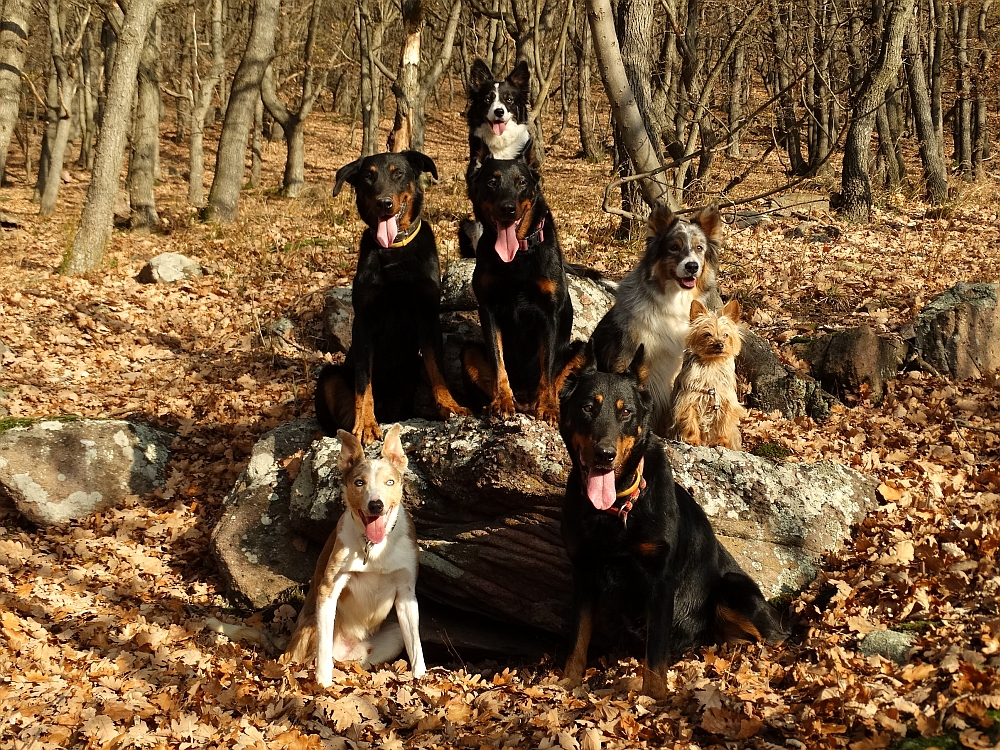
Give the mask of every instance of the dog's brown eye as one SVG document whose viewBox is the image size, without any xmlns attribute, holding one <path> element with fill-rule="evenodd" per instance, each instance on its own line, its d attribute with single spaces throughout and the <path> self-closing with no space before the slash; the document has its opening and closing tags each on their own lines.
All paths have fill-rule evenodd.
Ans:
<svg viewBox="0 0 1000 750">
<path fill-rule="evenodd" d="M 394 485 L 394 479 L 388 479 L 385 484 L 389 486 Z"/>
<path fill-rule="evenodd" d="M 513 97 L 508 95 L 504 100 L 506 104 L 508 104 L 512 103 L 513 99 Z"/>
<path fill-rule="evenodd" d="M 498 183 L 496 179 L 490 179 L 487 184 L 490 188 L 494 189 L 496 188 Z"/>
<path fill-rule="evenodd" d="M 357 486 L 360 487 L 364 486 L 365 483 L 363 479 L 356 479 L 354 483 L 356 487 Z"/>
<path fill-rule="evenodd" d="M 625 418 L 629 417 L 632 415 L 632 411 L 628 408 L 623 408 L 622 411 L 622 417 Z"/>
<path fill-rule="evenodd" d="M 587 404 L 583 406 L 583 411 L 587 413 L 591 413 L 593 409 L 593 405 L 591 404 Z"/>
</svg>

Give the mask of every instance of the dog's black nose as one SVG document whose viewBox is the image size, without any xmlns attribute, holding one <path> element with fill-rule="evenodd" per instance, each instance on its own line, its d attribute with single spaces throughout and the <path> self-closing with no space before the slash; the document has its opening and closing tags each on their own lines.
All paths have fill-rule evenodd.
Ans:
<svg viewBox="0 0 1000 750">
<path fill-rule="evenodd" d="M 615 460 L 617 453 L 616 447 L 598 444 L 594 450 L 595 456 L 595 460 L 602 465 L 606 465 L 611 463 Z"/>
<path fill-rule="evenodd" d="M 393 207 L 393 197 L 384 197 L 376 199 L 376 203 L 379 208 L 380 209 L 385 212 L 391 212 Z"/>
<path fill-rule="evenodd" d="M 691 261 L 686 263 L 684 267 L 686 272 L 690 275 L 693 276 L 697 274 L 701 265 L 695 261 Z"/>
<path fill-rule="evenodd" d="M 368 507 L 368 513 L 371 515 L 381 515 L 384 509 L 384 505 L 382 501 L 378 499 L 376 499 L 369 502 Z"/>
<path fill-rule="evenodd" d="M 505 110 L 502 108 L 496 108 L 494 111 L 494 115 L 497 119 L 502 118 L 505 114 Z"/>
<path fill-rule="evenodd" d="M 513 201 L 504 201 L 499 204 L 499 211 L 502 217 L 513 219 L 516 215 L 516 203 Z"/>
</svg>

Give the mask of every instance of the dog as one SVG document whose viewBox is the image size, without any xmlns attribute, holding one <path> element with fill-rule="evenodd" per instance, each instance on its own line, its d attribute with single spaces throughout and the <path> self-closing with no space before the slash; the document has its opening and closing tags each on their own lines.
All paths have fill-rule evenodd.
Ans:
<svg viewBox="0 0 1000 750">
<path fill-rule="evenodd" d="M 395 423 L 387 432 L 380 459 L 366 459 L 362 443 L 352 434 L 342 430 L 337 434 L 343 443 L 338 464 L 343 478 L 346 507 L 319 558 L 308 595 L 283 658 L 286 663 L 305 663 L 316 656 L 316 681 L 325 688 L 331 684 L 334 661 L 357 661 L 364 668 L 394 659 L 405 646 L 414 678 L 420 678 L 426 672 L 419 632 L 418 604 L 415 595 L 418 560 L 415 529 L 407 510 L 402 504 L 402 476 L 408 463 L 400 441 L 400 426 Z M 399 623 L 384 621 L 394 605 Z"/>
<path fill-rule="evenodd" d="M 485 345 L 468 344 L 461 352 L 467 388 L 492 415 L 505 418 L 520 410 L 555 425 L 558 421 L 558 374 L 570 355 L 569 346 L 573 317 L 564 264 L 554 221 L 539 187 L 540 176 L 531 149 L 514 159 L 496 159 L 481 147 L 478 169 L 473 173 L 469 188 L 476 218 L 483 231 L 472 279 Z"/>
<path fill-rule="evenodd" d="M 315 400 L 317 418 L 326 435 L 335 435 L 338 429 L 348 429 L 366 445 L 381 437 L 379 422 L 397 421 L 414 416 L 414 397 L 423 367 L 426 371 L 440 418 L 469 415 L 471 411 L 457 404 L 442 374 L 443 346 L 439 316 L 440 298 L 440 269 L 435 238 L 429 224 L 420 220 L 423 195 L 419 177 L 422 172 L 438 177 L 435 163 L 417 150 L 363 157 L 338 169 L 333 196 L 338 195 L 345 181 L 355 187 L 357 210 L 368 227 L 360 239 L 360 256 L 351 294 L 354 312 L 352 344 L 342 365 L 326 365 L 318 378 Z"/>
<path fill-rule="evenodd" d="M 526 60 L 519 61 L 504 81 L 497 79 L 485 61 L 477 57 L 471 68 L 468 95 L 469 101 L 467 119 L 469 128 L 470 162 L 474 160 L 484 145 L 495 159 L 515 159 L 525 148 L 530 138 L 528 125 L 529 117 L 530 73 Z"/>
<path fill-rule="evenodd" d="M 565 667 L 566 684 L 579 685 L 584 673 L 589 644 L 600 604 L 603 612 L 645 619 L 646 632 L 643 692 L 660 699 L 666 695 L 665 671 L 685 650 L 716 640 L 761 638 L 774 643 L 786 637 L 777 612 L 766 602 L 760 590 L 717 539 L 703 510 L 683 488 L 676 486 L 660 440 L 650 430 L 652 395 L 646 386 L 650 373 L 641 343 L 624 372 L 600 372 L 592 342 L 570 362 L 562 395 L 560 431 L 572 461 L 562 512 L 562 536 L 572 565 L 576 641 Z"/>
<path fill-rule="evenodd" d="M 673 424 L 670 411 L 672 385 L 681 367 L 692 301 L 715 290 L 720 248 L 722 220 L 718 207 L 714 205 L 699 212 L 689 221 L 679 219 L 668 207 L 655 207 L 649 218 L 646 250 L 639 263 L 619 284 L 614 305 L 597 326 L 592 335 L 599 369 L 605 372 L 621 371 L 629 364 L 639 345 L 644 345 L 650 373 L 647 388 L 653 401 L 652 428 L 657 435 L 667 436 Z"/>
<path fill-rule="evenodd" d="M 739 424 L 747 411 L 738 401 L 735 361 L 742 347 L 739 323 L 741 310 L 738 300 L 729 301 L 719 314 L 709 311 L 701 301 L 695 299 L 691 304 L 690 316 L 691 326 L 685 341 L 686 347 L 682 368 L 673 385 L 671 409 L 674 419 L 674 426 L 671 437 L 692 445 L 721 446 L 736 450 L 743 449 Z"/>
</svg>

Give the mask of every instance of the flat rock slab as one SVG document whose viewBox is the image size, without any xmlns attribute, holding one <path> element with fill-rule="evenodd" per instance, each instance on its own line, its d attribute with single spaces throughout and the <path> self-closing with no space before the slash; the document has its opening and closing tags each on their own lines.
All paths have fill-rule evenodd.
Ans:
<svg viewBox="0 0 1000 750">
<path fill-rule="evenodd" d="M 958 379 L 980 378 L 1000 371 L 1000 308 L 997 301 L 1000 296 L 1000 283 L 958 283 L 948 291 L 929 302 L 917 316 L 915 331 L 915 345 L 923 361 L 943 375 L 950 375 Z"/>
<path fill-rule="evenodd" d="M 560 514 L 570 461 L 557 431 L 522 414 L 505 421 L 485 421 L 470 417 L 441 422 L 405 421 L 401 437 L 410 462 L 404 480 L 404 501 L 416 522 L 421 552 L 418 591 L 423 597 L 498 620 L 565 634 L 569 626 L 570 567 L 561 541 Z M 824 554 L 840 548 L 854 526 L 875 506 L 875 481 L 833 462 L 777 465 L 746 453 L 669 443 L 664 448 L 678 479 L 705 509 L 722 541 L 770 597 L 797 590 L 814 577 Z M 233 532 L 214 532 L 213 548 L 235 593 L 261 607 L 279 600 L 295 582 L 308 582 L 320 547 L 342 511 L 341 480 L 336 465 L 341 443 L 335 438 L 322 438 L 309 445 L 306 433 L 297 428 L 297 449 L 305 452 L 293 482 L 283 478 L 279 455 L 292 455 L 273 448 L 275 433 L 288 434 L 288 425 L 265 436 L 257 470 L 253 459 L 230 496 L 220 528 L 239 527 Z M 237 560 L 238 572 L 224 570 Z M 311 540 L 307 551 L 300 540 Z"/>
<path fill-rule="evenodd" d="M 162 284 L 170 284 L 184 279 L 203 275 L 203 269 L 197 262 L 177 253 L 167 252 L 158 255 L 151 259 L 140 271 L 136 278 L 140 283 L 149 284 L 157 283 Z"/>
<path fill-rule="evenodd" d="M 174 436 L 143 425 L 119 420 L 84 420 L 70 422 L 43 420 L 28 427 L 16 427 L 0 434 L 0 499 L 13 505 L 32 522 L 41 525 L 63 523 L 83 518 L 97 511 L 120 506 L 128 495 L 146 495 L 164 483 L 164 469 L 170 454 L 169 447 Z"/>
</svg>

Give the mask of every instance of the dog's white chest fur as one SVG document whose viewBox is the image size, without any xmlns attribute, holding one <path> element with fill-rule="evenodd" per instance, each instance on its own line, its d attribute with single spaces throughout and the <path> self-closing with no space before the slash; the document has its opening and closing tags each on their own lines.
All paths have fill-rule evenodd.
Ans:
<svg viewBox="0 0 1000 750">
<path fill-rule="evenodd" d="M 489 123 L 480 124 L 473 133 L 483 140 L 487 145 L 494 159 L 515 159 L 524 149 L 530 139 L 530 135 L 526 124 L 514 122 L 512 119 L 507 125 L 502 136 L 494 133 Z"/>
</svg>

